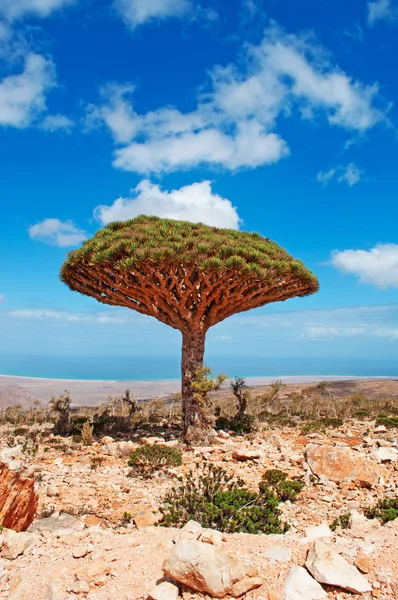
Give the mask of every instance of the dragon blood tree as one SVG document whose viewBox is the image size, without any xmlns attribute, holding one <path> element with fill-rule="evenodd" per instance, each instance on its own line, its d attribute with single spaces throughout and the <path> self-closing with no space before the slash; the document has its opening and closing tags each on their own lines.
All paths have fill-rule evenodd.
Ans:
<svg viewBox="0 0 398 600">
<path fill-rule="evenodd" d="M 196 373 L 203 363 L 206 334 L 209 328 L 236 313 L 294 297 L 310 295 L 318 290 L 318 280 L 300 261 L 295 259 L 274 242 L 257 234 L 217 228 L 195 223 L 144 216 L 140 216 L 132 220 L 111 223 L 84 242 L 81 248 L 70 252 L 61 270 L 61 280 L 71 289 L 92 297 L 105 304 L 127 307 L 152 317 L 182 332 L 182 404 L 183 426 L 185 435 L 200 417 L 192 386 Z"/>
</svg>

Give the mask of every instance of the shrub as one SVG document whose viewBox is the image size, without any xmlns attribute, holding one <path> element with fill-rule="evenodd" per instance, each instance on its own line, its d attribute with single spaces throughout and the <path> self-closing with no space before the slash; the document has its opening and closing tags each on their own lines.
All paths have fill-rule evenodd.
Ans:
<svg viewBox="0 0 398 600">
<path fill-rule="evenodd" d="M 292 502 L 296 500 L 297 496 L 302 490 L 305 487 L 303 482 L 287 479 L 287 474 L 280 470 L 276 469 L 272 469 L 265 472 L 263 476 L 264 484 L 271 487 L 281 502 L 290 501 Z"/>
<path fill-rule="evenodd" d="M 383 415 L 377 419 L 376 424 L 378 426 L 382 425 L 388 428 L 398 428 L 398 417 L 394 417 L 394 416 L 390 417 Z"/>
<path fill-rule="evenodd" d="M 370 519 L 376 518 L 381 520 L 383 524 L 398 518 L 398 497 L 394 498 L 381 500 L 373 507 L 366 510 L 365 513 L 366 517 Z"/>
<path fill-rule="evenodd" d="M 217 418 L 216 423 L 216 428 L 219 430 L 233 431 L 235 433 L 239 434 L 250 433 L 253 431 L 254 421 L 254 417 L 250 415 L 246 414 L 238 414 L 233 417 L 229 419 L 229 418 L 221 416 Z"/>
<path fill-rule="evenodd" d="M 331 523 L 330 528 L 333 532 L 334 531 L 338 528 L 336 527 L 341 527 L 342 529 L 346 529 L 349 527 L 350 515 L 348 514 L 343 514 L 338 517 Z"/>
<path fill-rule="evenodd" d="M 90 423 L 89 421 L 85 421 L 83 424 L 81 432 L 81 436 L 82 440 L 84 446 L 90 446 L 93 442 L 93 428 Z"/>
<path fill-rule="evenodd" d="M 318 431 L 324 431 L 328 428 L 336 428 L 340 427 L 344 424 L 343 419 L 326 417 L 318 420 L 311 421 L 305 424 L 302 429 L 302 433 L 308 433 Z"/>
<path fill-rule="evenodd" d="M 28 433 L 28 429 L 27 428 L 19 427 L 14 429 L 13 434 L 15 436 L 24 436 Z"/>
<path fill-rule="evenodd" d="M 163 445 L 147 445 L 147 444 L 138 448 L 131 453 L 129 458 L 128 465 L 133 468 L 131 474 L 137 474 L 146 477 L 151 477 L 153 473 L 167 467 L 176 467 L 182 465 L 182 455 L 180 451 Z"/>
<path fill-rule="evenodd" d="M 236 479 L 224 470 L 209 463 L 202 466 L 197 474 L 190 471 L 185 479 L 181 479 L 181 486 L 173 490 L 165 497 L 163 505 L 160 509 L 163 515 L 162 526 L 182 526 L 192 519 L 198 521 L 203 527 L 212 528 L 229 533 L 237 532 L 275 534 L 285 533 L 288 528 L 287 524 L 281 522 L 277 496 L 265 485 L 260 485 L 259 492 L 253 492 L 244 487 L 244 482 Z"/>
<path fill-rule="evenodd" d="M 95 470 L 102 466 L 104 459 L 102 456 L 92 456 L 90 459 L 90 466 L 92 470 Z"/>
</svg>

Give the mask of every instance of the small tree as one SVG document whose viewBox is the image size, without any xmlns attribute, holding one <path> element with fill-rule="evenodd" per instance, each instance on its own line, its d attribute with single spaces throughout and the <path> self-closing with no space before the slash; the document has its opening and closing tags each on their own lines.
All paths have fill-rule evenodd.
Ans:
<svg viewBox="0 0 398 600">
<path fill-rule="evenodd" d="M 271 303 L 314 293 L 318 288 L 318 280 L 300 261 L 295 259 L 274 242 L 257 234 L 217 228 L 195 223 L 145 216 L 141 216 L 129 221 L 111 223 L 99 231 L 80 248 L 70 253 L 61 269 L 61 280 L 73 290 L 95 298 L 101 303 L 127 307 L 152 317 L 182 332 L 182 414 L 184 433 L 198 420 L 199 410 L 193 392 L 193 382 L 198 369 L 203 365 L 206 334 L 209 328 L 234 314 Z"/>
<path fill-rule="evenodd" d="M 237 403 L 237 417 L 242 419 L 246 412 L 249 399 L 250 399 L 250 392 L 246 384 L 245 379 L 237 377 L 231 381 L 230 386 L 234 396 L 235 396 Z"/>
</svg>

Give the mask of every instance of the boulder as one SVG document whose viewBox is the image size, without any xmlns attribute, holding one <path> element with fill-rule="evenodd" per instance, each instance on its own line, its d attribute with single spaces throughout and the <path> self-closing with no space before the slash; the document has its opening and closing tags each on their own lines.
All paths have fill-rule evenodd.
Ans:
<svg viewBox="0 0 398 600">
<path fill-rule="evenodd" d="M 305 528 L 305 535 L 307 539 L 313 541 L 313 540 L 331 536 L 331 531 L 327 523 L 322 524 L 317 526 L 312 526 Z"/>
<path fill-rule="evenodd" d="M 173 542 L 177 543 L 181 541 L 199 541 L 211 544 L 217 546 L 221 546 L 223 541 L 223 533 L 217 530 L 204 528 L 197 522 L 193 520 L 189 520 L 174 538 Z"/>
<path fill-rule="evenodd" d="M 282 600 L 327 600 L 327 594 L 318 582 L 314 580 L 304 568 L 300 566 L 296 566 L 291 569 L 285 582 L 282 594 Z"/>
<path fill-rule="evenodd" d="M 393 462 L 398 461 L 398 450 L 392 447 L 379 447 L 373 452 L 373 456 L 375 460 L 379 463 L 389 462 Z"/>
<path fill-rule="evenodd" d="M 0 536 L 1 554 L 3 559 L 14 560 L 21 555 L 32 545 L 33 541 L 32 537 L 30 534 L 22 532 L 18 532 L 8 529 L 3 529 Z"/>
<path fill-rule="evenodd" d="M 238 448 L 233 450 L 232 457 L 234 460 L 243 461 L 251 460 L 261 458 L 262 454 L 261 450 L 252 450 L 245 448 Z"/>
<path fill-rule="evenodd" d="M 318 539 L 309 550 L 305 565 L 317 582 L 339 587 L 350 592 L 358 594 L 371 591 L 372 587 L 365 577 L 361 574 L 355 566 L 347 562 L 344 558 L 323 542 Z"/>
<path fill-rule="evenodd" d="M 38 501 L 38 496 L 35 490 L 34 480 L 27 469 L 23 467 L 22 463 L 15 458 L 15 453 L 18 448 L 3 449 L 0 453 L 0 523 L 5 527 L 14 530 L 18 532 L 25 531 L 33 521 L 37 509 Z"/>
<path fill-rule="evenodd" d="M 253 570 L 249 570 L 236 558 L 230 556 L 214 546 L 196 541 L 181 541 L 174 546 L 171 554 L 164 563 L 163 568 L 165 575 L 197 591 L 206 593 L 213 597 L 222 598 L 228 594 L 237 597 L 261 585 L 262 581 Z"/>
<path fill-rule="evenodd" d="M 147 527 L 152 526 L 156 524 L 162 520 L 163 516 L 161 513 L 155 511 L 149 510 L 143 510 L 134 515 L 133 519 L 136 526 L 139 530 L 145 529 Z"/>
<path fill-rule="evenodd" d="M 152 589 L 148 596 L 148 600 L 177 600 L 179 595 L 179 591 L 178 587 L 171 583 L 166 581 L 163 581 Z"/>
<path fill-rule="evenodd" d="M 66 530 L 80 530 L 83 524 L 75 517 L 67 513 L 62 513 L 60 514 L 55 514 L 49 517 L 36 520 L 29 528 L 29 532 L 49 532 L 55 535 Z"/>
<path fill-rule="evenodd" d="M 338 446 L 334 447 L 309 444 L 306 448 L 306 460 L 312 472 L 318 476 L 325 476 L 329 479 L 335 482 L 352 481 L 356 481 L 365 486 L 371 486 L 376 485 L 379 481 L 380 476 L 384 476 L 384 472 L 378 464 L 348 447 L 344 447 Z"/>
</svg>

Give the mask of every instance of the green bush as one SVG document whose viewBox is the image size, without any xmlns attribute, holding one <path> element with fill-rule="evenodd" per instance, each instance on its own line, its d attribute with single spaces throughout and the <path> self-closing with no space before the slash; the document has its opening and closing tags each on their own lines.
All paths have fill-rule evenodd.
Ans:
<svg viewBox="0 0 398 600">
<path fill-rule="evenodd" d="M 176 467 L 182 465 L 182 455 L 180 451 L 170 447 L 162 445 L 147 445 L 147 444 L 138 448 L 129 455 L 128 465 L 133 468 L 131 474 L 137 474 L 146 477 L 151 477 L 152 474 L 164 468 L 171 467 Z"/>
<path fill-rule="evenodd" d="M 273 490 L 281 502 L 290 501 L 292 502 L 296 500 L 297 496 L 302 490 L 305 487 L 303 482 L 287 479 L 287 474 L 280 470 L 276 469 L 272 469 L 264 472 L 263 478 L 265 485 L 272 487 Z"/>
<path fill-rule="evenodd" d="M 345 515 L 341 515 L 338 517 L 331 523 L 330 528 L 333 532 L 334 531 L 338 528 L 336 527 L 340 527 L 343 529 L 347 529 L 349 526 L 350 515 L 348 514 L 343 514 Z"/>
<path fill-rule="evenodd" d="M 341 427 L 344 423 L 342 419 L 326 417 L 318 420 L 311 421 L 305 424 L 302 428 L 302 434 L 307 433 L 319 431 L 323 432 L 328 428 L 336 428 Z"/>
<path fill-rule="evenodd" d="M 398 518 L 398 497 L 390 499 L 385 499 L 380 501 L 373 507 L 366 510 L 365 514 L 367 518 L 372 519 L 376 518 L 382 521 L 383 524 Z"/>
<path fill-rule="evenodd" d="M 390 417 L 385 415 L 380 415 L 382 416 L 379 416 L 376 422 L 377 427 L 378 426 L 382 425 L 388 428 L 398 428 L 398 417 L 394 417 L 394 416 Z"/>
<path fill-rule="evenodd" d="M 250 433 L 253 431 L 254 423 L 254 417 L 250 415 L 246 414 L 241 415 L 239 414 L 231 418 L 221 416 L 217 418 L 216 423 L 216 430 L 232 431 L 237 434 Z"/>
<path fill-rule="evenodd" d="M 161 510 L 163 517 L 162 526 L 182 526 L 192 519 L 198 521 L 203 527 L 216 529 L 227 533 L 242 532 L 251 533 L 280 534 L 286 532 L 288 528 L 286 523 L 281 522 L 277 496 L 264 484 L 260 485 L 260 492 L 253 492 L 244 487 L 244 482 L 236 479 L 220 467 L 216 467 L 210 463 L 199 467 L 199 473 L 190 471 L 186 478 L 181 480 L 181 486 L 168 494 L 165 498 Z"/>
</svg>

